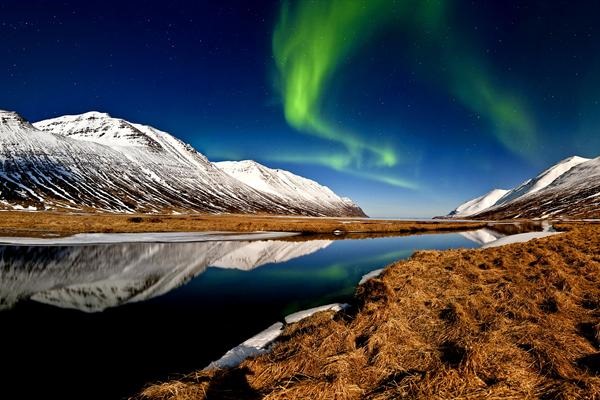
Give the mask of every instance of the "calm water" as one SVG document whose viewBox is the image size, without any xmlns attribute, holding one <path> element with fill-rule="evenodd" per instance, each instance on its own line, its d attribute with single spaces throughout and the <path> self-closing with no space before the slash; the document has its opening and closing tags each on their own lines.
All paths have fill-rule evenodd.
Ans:
<svg viewBox="0 0 600 400">
<path fill-rule="evenodd" d="M 478 243 L 458 234 L 436 234 L 402 237 L 355 240 L 216 242 L 173 244 L 127 244 L 61 247 L 0 247 L 0 338 L 3 344 L 1 384 L 3 393 L 18 390 L 19 398 L 100 399 L 107 400 L 124 398 L 134 393 L 148 381 L 161 380 L 204 367 L 231 348 L 290 313 L 317 305 L 349 300 L 362 275 L 398 259 L 409 257 L 416 249 L 441 249 L 461 247 L 479 247 Z"/>
</svg>

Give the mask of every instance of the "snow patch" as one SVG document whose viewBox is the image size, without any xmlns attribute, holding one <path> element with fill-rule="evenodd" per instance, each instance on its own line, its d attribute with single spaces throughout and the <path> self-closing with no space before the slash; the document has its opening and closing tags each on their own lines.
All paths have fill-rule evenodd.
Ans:
<svg viewBox="0 0 600 400">
<path fill-rule="evenodd" d="M 254 357 L 267 352 L 267 347 L 276 339 L 280 336 L 283 330 L 283 323 L 279 322 L 276 322 L 268 328 L 225 353 L 219 360 L 210 363 L 205 369 L 233 368 L 249 357 Z"/>
<path fill-rule="evenodd" d="M 386 268 L 380 268 L 382 269 L 377 269 L 370 272 L 362 276 L 361 280 L 359 281 L 359 285 L 361 285 L 373 278 L 375 278 L 381 275 L 385 269 Z"/>
<path fill-rule="evenodd" d="M 284 325 L 282 322 L 276 322 L 268 328 L 225 353 L 221 358 L 209 364 L 204 370 L 219 368 L 231 368 L 236 366 L 249 357 L 254 357 L 269 351 L 269 346 L 280 336 L 283 331 Z M 289 324 L 296 323 L 317 313 L 323 311 L 331 311 L 338 312 L 348 307 L 348 304 L 334 303 L 295 312 L 285 317 L 285 324 Z"/>
<path fill-rule="evenodd" d="M 333 303 L 308 309 L 299 311 L 291 314 L 285 317 L 285 323 L 289 324 L 298 322 L 315 314 L 316 313 L 324 311 L 332 311 L 337 312 L 345 309 L 349 305 L 341 303 Z"/>
</svg>

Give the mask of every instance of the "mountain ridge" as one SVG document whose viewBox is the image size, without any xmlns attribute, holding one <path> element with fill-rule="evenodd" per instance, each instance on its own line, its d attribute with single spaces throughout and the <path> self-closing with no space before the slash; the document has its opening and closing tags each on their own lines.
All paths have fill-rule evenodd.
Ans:
<svg viewBox="0 0 600 400">
<path fill-rule="evenodd" d="M 366 216 L 359 206 L 336 195 L 337 201 L 331 202 L 329 189 L 323 187 L 322 197 L 304 198 L 300 192 L 296 197 L 304 201 L 290 203 L 282 200 L 284 196 L 262 192 L 224 172 L 191 146 L 169 134 L 147 125 L 134 123 L 96 111 L 53 118 L 31 124 L 15 112 L 1 110 L 0 115 L 0 159 L 2 163 L 0 170 L 0 209 L 9 209 L 142 213 L 184 212 L 233 213 L 260 213 L 317 216 Z M 304 178 L 285 171 L 299 180 Z"/>
</svg>

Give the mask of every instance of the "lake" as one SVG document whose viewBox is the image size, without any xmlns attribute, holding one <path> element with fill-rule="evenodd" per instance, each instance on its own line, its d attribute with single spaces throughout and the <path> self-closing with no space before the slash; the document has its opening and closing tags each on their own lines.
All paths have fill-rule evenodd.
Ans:
<svg viewBox="0 0 600 400">
<path fill-rule="evenodd" d="M 322 304 L 349 301 L 362 275 L 400 259 L 407 258 L 417 249 L 478 248 L 481 235 L 450 233 L 364 239 L 331 240 L 296 237 L 274 240 L 244 241 L 219 241 L 188 243 L 132 243 L 68 246 L 0 246 L 0 337 L 5 347 L 2 353 L 2 383 L 4 393 L 16 391 L 18 398 L 101 399 L 106 400 L 125 398 L 137 392 L 144 384 L 200 369 L 223 355 L 226 351 L 293 312 Z"/>
</svg>

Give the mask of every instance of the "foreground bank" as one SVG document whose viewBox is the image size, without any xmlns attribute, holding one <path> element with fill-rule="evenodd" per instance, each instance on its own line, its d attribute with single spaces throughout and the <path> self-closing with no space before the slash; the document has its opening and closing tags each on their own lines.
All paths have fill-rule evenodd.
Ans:
<svg viewBox="0 0 600 400">
<path fill-rule="evenodd" d="M 325 312 L 288 326 L 269 354 L 246 360 L 237 368 L 199 372 L 182 379 L 148 387 L 140 396 L 145 399 L 260 398 L 362 398 L 381 399 L 402 397 L 419 398 L 599 398 L 600 391 L 600 225 L 571 225 L 567 233 L 528 242 L 481 250 L 423 251 L 386 269 L 384 274 L 359 286 L 353 308 L 337 314 Z"/>
</svg>

